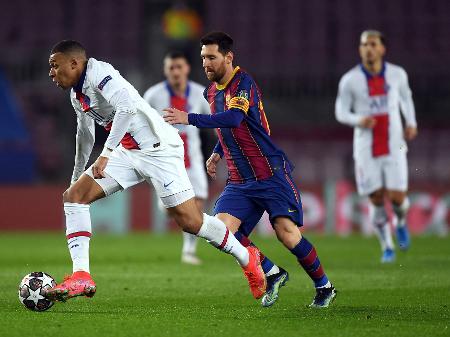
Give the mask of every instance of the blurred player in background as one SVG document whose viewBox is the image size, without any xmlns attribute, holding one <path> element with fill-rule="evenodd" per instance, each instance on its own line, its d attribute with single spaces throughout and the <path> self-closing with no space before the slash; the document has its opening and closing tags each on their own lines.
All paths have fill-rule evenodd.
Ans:
<svg viewBox="0 0 450 337">
<path fill-rule="evenodd" d="M 167 124 L 164 120 L 110 64 L 87 57 L 84 47 L 78 42 L 70 40 L 64 40 L 55 45 L 51 51 L 49 61 L 50 68 L 49 75 L 55 84 L 62 89 L 71 89 L 70 98 L 77 117 L 76 154 L 71 186 L 63 194 L 64 209 L 66 218 L 66 231 L 68 246 L 73 263 L 73 274 L 47 292 L 50 299 L 63 301 L 76 296 L 93 296 L 97 288 L 90 274 L 89 261 L 89 246 L 91 234 L 91 221 L 88 204 L 144 181 L 153 184 L 157 194 L 170 214 L 183 230 L 202 237 L 219 249 L 234 256 L 242 267 L 247 278 L 254 297 L 259 298 L 264 295 L 266 288 L 266 280 L 261 268 L 259 252 L 255 247 L 246 248 L 231 234 L 222 221 L 199 211 L 195 202 L 195 196 L 184 165 L 184 151 L 183 142 L 176 129 Z M 95 141 L 95 122 L 110 131 L 101 154 L 90 168 L 84 171 Z"/>
<path fill-rule="evenodd" d="M 173 107 L 186 112 L 209 115 L 211 111 L 208 102 L 204 99 L 203 94 L 205 87 L 188 79 L 190 66 L 185 55 L 179 52 L 173 52 L 166 55 L 164 62 L 164 73 L 167 80 L 157 84 L 148 89 L 144 95 L 144 99 L 162 115 L 164 108 Z M 204 201 L 208 195 L 206 175 L 203 156 L 201 152 L 201 142 L 198 128 L 194 126 L 178 124 L 176 126 L 185 145 L 185 166 L 194 189 L 197 205 L 201 211 L 204 207 Z M 263 306 L 271 306 L 277 300 L 279 288 L 288 281 L 288 274 L 284 269 L 277 266 L 267 257 L 261 254 L 261 264 L 268 281 L 268 290 L 262 301 Z M 182 254 L 182 262 L 197 264 L 200 262 L 196 254 L 196 236 L 184 232 L 184 238 Z M 256 214 L 247 220 L 247 224 L 241 225 L 238 231 L 233 234 L 246 247 L 253 244 L 247 237 L 250 233 L 247 228 L 254 228 L 260 218 Z"/>
<path fill-rule="evenodd" d="M 215 204 L 215 215 L 234 231 L 243 226 L 249 226 L 247 232 L 248 236 L 265 210 L 268 212 L 272 224 L 278 238 L 292 253 L 313 281 L 316 289 L 316 294 L 310 307 L 328 307 L 336 295 L 335 289 L 325 274 L 315 249 L 307 239 L 303 237 L 299 228 L 303 225 L 303 214 L 299 193 L 291 177 L 292 168 L 287 157 L 273 142 L 270 137 L 270 131 L 262 103 L 260 90 L 250 75 L 238 67 L 233 67 L 233 38 L 222 32 L 212 32 L 201 38 L 201 55 L 206 76 L 212 82 L 203 94 L 211 106 L 211 115 L 189 114 L 174 108 L 166 109 L 165 120 L 172 124 L 188 124 L 203 128 L 216 128 L 219 137 L 219 141 L 207 163 L 207 171 L 211 176 L 215 176 L 216 166 L 223 155 L 226 159 L 229 173 L 226 187 Z M 255 217 L 257 221 L 247 221 Z"/>
<path fill-rule="evenodd" d="M 407 196 L 408 181 L 407 152 L 406 142 L 415 138 L 417 134 L 417 126 L 414 106 L 406 72 L 402 67 L 383 61 L 386 49 L 385 40 L 381 32 L 373 30 L 367 30 L 361 33 L 359 51 L 362 62 L 353 68 L 344 75 L 340 81 L 335 110 L 336 117 L 339 122 L 354 127 L 354 138 L 353 151 L 357 188 L 359 195 L 368 195 L 371 203 L 370 217 L 380 241 L 382 250 L 382 262 L 387 263 L 395 260 L 395 251 L 384 203 L 386 196 L 392 204 L 393 210 L 396 216 L 396 228 L 397 238 L 400 249 L 405 250 L 411 245 L 406 220 L 409 203 Z M 399 111 L 401 111 L 406 124 L 404 129 Z"/>
<path fill-rule="evenodd" d="M 167 80 L 156 84 L 146 91 L 143 97 L 146 101 L 162 115 L 165 108 L 172 107 L 185 111 L 202 114 L 210 114 L 209 104 L 203 99 L 203 92 L 205 88 L 201 85 L 189 80 L 190 65 L 185 55 L 180 52 L 171 52 L 166 55 L 164 59 L 164 74 Z M 205 201 L 208 196 L 208 185 L 203 156 L 201 149 L 201 141 L 199 129 L 192 126 L 178 125 L 177 128 L 184 143 L 184 161 L 186 169 L 194 190 L 196 203 L 199 209 L 203 211 Z M 197 241 L 197 236 L 183 231 L 182 262 L 197 265 L 201 262 L 196 253 Z"/>
</svg>

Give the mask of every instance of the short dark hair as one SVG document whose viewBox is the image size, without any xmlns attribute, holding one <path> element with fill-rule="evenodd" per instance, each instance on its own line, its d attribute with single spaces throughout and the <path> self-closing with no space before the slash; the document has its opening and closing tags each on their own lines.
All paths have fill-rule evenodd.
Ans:
<svg viewBox="0 0 450 337">
<path fill-rule="evenodd" d="M 223 32 L 217 31 L 215 32 L 211 32 L 203 36 L 200 41 L 201 42 L 201 46 L 206 45 L 217 44 L 218 46 L 218 51 L 222 54 L 224 55 L 229 52 L 232 52 L 233 46 L 233 39 L 227 34 Z"/>
<path fill-rule="evenodd" d="M 165 55 L 164 59 L 177 59 L 181 58 L 186 60 L 187 63 L 191 63 L 190 62 L 186 54 L 180 51 L 176 50 L 172 51 L 170 51 Z"/>
<path fill-rule="evenodd" d="M 86 54 L 86 50 L 80 42 L 73 40 L 63 40 L 54 45 L 51 50 L 51 54 L 60 53 L 69 54 L 67 53 L 77 52 Z"/>
</svg>

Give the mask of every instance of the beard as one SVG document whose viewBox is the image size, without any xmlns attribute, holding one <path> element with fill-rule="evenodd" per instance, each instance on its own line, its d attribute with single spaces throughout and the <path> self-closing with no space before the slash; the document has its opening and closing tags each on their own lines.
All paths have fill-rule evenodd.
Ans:
<svg viewBox="0 0 450 337">
<path fill-rule="evenodd" d="M 206 72 L 206 75 L 209 81 L 220 83 L 218 82 L 224 77 L 226 72 L 224 63 L 223 65 L 215 71 L 211 73 Z"/>
</svg>

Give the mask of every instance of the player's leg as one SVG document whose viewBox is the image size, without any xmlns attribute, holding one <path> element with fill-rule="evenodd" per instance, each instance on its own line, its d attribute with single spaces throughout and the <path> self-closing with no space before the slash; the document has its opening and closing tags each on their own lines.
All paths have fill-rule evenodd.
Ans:
<svg viewBox="0 0 450 337">
<path fill-rule="evenodd" d="M 267 287 L 266 292 L 262 298 L 261 303 L 263 307 L 270 307 L 276 302 L 279 296 L 280 288 L 286 284 L 289 279 L 289 275 L 287 271 L 273 263 L 270 259 L 261 252 L 260 256 L 262 268 L 266 276 L 267 282 Z M 216 215 L 222 219 L 230 230 L 234 231 L 235 237 L 246 247 L 255 245 L 249 238 L 250 234 L 257 224 L 264 212 L 264 208 L 257 207 L 254 213 L 249 215 L 245 221 L 241 223 L 239 219 L 229 214 L 220 213 Z"/>
<path fill-rule="evenodd" d="M 169 213 L 180 227 L 185 231 L 203 238 L 218 249 L 235 257 L 243 268 L 250 273 L 246 275 L 255 290 L 253 294 L 257 299 L 265 293 L 266 282 L 259 258 L 259 251 L 253 247 L 245 248 L 230 232 L 222 221 L 200 211 L 195 202 L 195 196 L 184 165 L 184 151 L 181 147 L 173 149 L 166 149 L 157 156 L 142 156 L 142 160 L 138 167 L 147 181 L 151 181 L 158 195 Z"/>
<path fill-rule="evenodd" d="M 66 220 L 66 235 L 68 242 L 68 246 L 73 264 L 73 274 L 48 292 L 48 296 L 53 299 L 63 301 L 76 296 L 86 296 L 91 297 L 95 294 L 96 288 L 95 284 L 90 275 L 89 256 L 89 251 L 90 239 L 92 231 L 91 226 L 91 220 L 89 210 L 90 204 L 95 201 L 123 189 L 134 185 L 144 180 L 133 169 L 127 162 L 120 150 L 115 150 L 108 163 L 105 169 L 106 178 L 98 179 L 93 179 L 92 166 L 81 176 L 79 180 L 69 187 L 63 194 L 64 208 Z"/>
<path fill-rule="evenodd" d="M 182 254 L 181 261 L 188 264 L 199 265 L 203 262 L 197 257 L 197 246 L 198 236 L 183 231 L 183 239 Z M 204 209 L 204 200 L 196 197 L 195 200 L 198 209 L 201 211 Z"/>
<path fill-rule="evenodd" d="M 382 255 L 381 262 L 391 262 L 395 260 L 395 255 L 391 231 L 389 226 L 388 219 L 384 204 L 384 194 L 385 196 L 383 173 L 383 166 L 384 162 L 381 158 L 375 159 L 370 156 L 366 156 L 366 157 L 355 160 L 355 168 L 357 188 L 359 195 L 364 196 L 369 196 L 369 221 L 372 225 L 381 247 Z"/>
<path fill-rule="evenodd" d="M 188 176 L 193 188 L 196 198 L 197 208 L 203 213 L 205 200 L 208 198 L 208 184 L 203 162 L 203 158 L 199 158 L 192 156 L 191 159 L 191 165 L 189 169 L 187 169 Z M 197 255 L 197 246 L 198 238 L 197 236 L 183 231 L 183 243 L 181 260 L 185 263 L 196 265 L 201 264 L 201 261 Z"/>
<path fill-rule="evenodd" d="M 410 204 L 407 196 L 408 180 L 407 160 L 405 152 L 397 155 L 392 155 L 389 159 L 385 169 L 386 182 L 387 196 L 391 203 L 394 212 L 396 216 L 396 223 L 395 221 L 397 238 L 400 249 L 407 250 L 410 245 L 410 239 L 406 219 Z"/>
<path fill-rule="evenodd" d="M 370 205 L 369 214 L 369 219 L 373 226 L 376 234 L 379 240 L 382 253 L 381 263 L 389 263 L 395 261 L 395 254 L 393 241 L 390 227 L 384 203 L 385 191 L 383 188 L 381 188 L 369 194 Z"/>
<path fill-rule="evenodd" d="M 235 257 L 243 269 L 248 280 L 254 297 L 258 299 L 264 295 L 266 288 L 266 279 L 261 267 L 259 250 L 255 247 L 245 247 L 239 242 L 222 221 L 217 218 L 204 213 L 203 214 L 197 209 L 193 196 L 189 199 L 179 198 L 182 203 L 168 207 L 168 212 L 175 220 L 180 227 L 185 231 L 196 235 L 205 239 L 216 248 Z M 171 203 L 170 198 L 161 198 L 166 205 Z"/>
<path fill-rule="evenodd" d="M 328 307 L 334 299 L 336 295 L 336 291 L 325 273 L 315 248 L 307 239 L 301 235 L 300 228 L 303 224 L 303 214 L 301 201 L 299 192 L 289 173 L 280 173 L 275 174 L 272 178 L 260 182 L 262 192 L 257 197 L 259 201 L 264 207 L 268 214 L 279 241 L 294 255 L 301 266 L 312 280 L 316 289 L 316 294 L 310 307 Z"/>
</svg>

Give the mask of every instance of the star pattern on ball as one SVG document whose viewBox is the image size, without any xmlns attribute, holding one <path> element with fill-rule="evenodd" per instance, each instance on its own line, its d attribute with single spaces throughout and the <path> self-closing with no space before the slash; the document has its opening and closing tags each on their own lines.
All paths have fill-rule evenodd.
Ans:
<svg viewBox="0 0 450 337">
<path fill-rule="evenodd" d="M 42 295 L 41 294 L 41 288 L 35 289 L 37 290 L 31 290 L 33 289 L 29 288 L 29 292 L 30 294 L 27 299 L 30 300 L 31 300 L 37 305 L 39 300 L 44 299 L 46 298 Z"/>
</svg>

